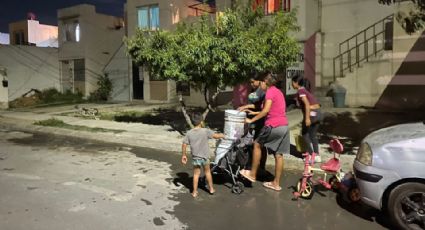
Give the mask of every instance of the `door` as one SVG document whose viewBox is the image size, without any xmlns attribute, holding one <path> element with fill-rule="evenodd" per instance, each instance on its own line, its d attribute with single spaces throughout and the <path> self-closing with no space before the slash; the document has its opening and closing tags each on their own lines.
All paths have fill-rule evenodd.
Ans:
<svg viewBox="0 0 425 230">
<path fill-rule="evenodd" d="M 143 71 L 141 67 L 140 67 L 135 63 L 132 64 L 132 68 L 133 88 L 133 99 L 137 99 L 142 100 L 144 99 L 143 95 L 144 93 L 143 89 L 144 81 Z"/>
</svg>

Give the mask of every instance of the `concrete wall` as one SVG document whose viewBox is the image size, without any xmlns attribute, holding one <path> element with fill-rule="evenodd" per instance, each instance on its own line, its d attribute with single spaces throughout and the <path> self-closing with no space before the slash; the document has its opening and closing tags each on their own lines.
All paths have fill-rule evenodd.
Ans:
<svg viewBox="0 0 425 230">
<path fill-rule="evenodd" d="M 25 42 L 30 44 L 34 44 L 40 47 L 58 47 L 57 41 L 58 35 L 58 27 L 54 26 L 41 24 L 36 20 L 25 20 L 21 21 L 15 22 L 9 24 L 10 44 L 16 45 L 15 38 L 15 33 L 23 31 L 25 38 Z"/>
<path fill-rule="evenodd" d="M 375 106 L 379 108 L 400 109 L 415 110 L 419 109 L 423 111 L 425 108 L 425 52 L 425 30 L 419 31 L 412 34 L 407 34 L 403 28 L 401 27 L 399 22 L 395 21 L 394 26 L 394 47 L 392 55 L 392 59 L 391 68 L 392 74 L 385 78 L 386 86 L 376 103 Z M 403 12 L 407 15 L 409 11 L 413 8 L 413 4 L 407 2 L 397 6 L 397 12 Z"/>
<path fill-rule="evenodd" d="M 7 33 L 1 33 L 0 31 L 0 45 L 6 45 L 10 44 L 10 35 Z"/>
<path fill-rule="evenodd" d="M 43 47 L 58 47 L 57 38 L 58 40 L 58 28 L 57 26 L 45 25 L 39 23 L 39 21 L 33 20 L 29 20 L 27 21 L 28 25 L 28 42 L 36 44 L 36 46 Z"/>
<path fill-rule="evenodd" d="M 328 85 L 329 82 L 333 81 L 333 58 L 338 55 L 339 47 L 340 43 L 361 31 L 365 29 L 369 26 L 391 14 L 394 12 L 394 6 L 380 5 L 377 0 L 321 0 L 321 14 L 319 18 L 321 22 L 321 38 L 322 42 L 321 46 L 321 69 L 322 77 L 321 81 L 322 85 Z"/>
<path fill-rule="evenodd" d="M 130 101 L 131 99 L 130 93 L 131 79 L 129 73 L 129 58 L 126 54 L 126 48 L 123 42 L 118 50 L 107 65 L 103 72 L 108 75 L 109 79 L 112 81 L 113 89 L 111 96 L 113 101 Z"/>
<path fill-rule="evenodd" d="M 359 68 L 354 68 L 353 72 L 347 74 L 342 78 L 337 79 L 347 89 L 346 102 L 349 106 L 368 106 L 386 109 L 425 109 L 425 99 L 424 95 L 425 87 L 425 70 L 423 67 L 425 64 L 425 32 L 419 31 L 413 34 L 407 34 L 396 19 L 393 24 L 394 31 L 393 42 L 393 50 L 384 52 L 365 63 Z M 410 2 L 395 6 L 395 12 L 402 11 L 407 11 L 413 6 Z"/>
<path fill-rule="evenodd" d="M 2 83 L 0 85 L 0 109 L 7 109 L 8 107 L 8 86 L 4 86 L 2 81 Z M 7 71 L 5 67 L 1 66 L 0 67 L 0 81 L 8 80 L 7 75 Z"/>
<path fill-rule="evenodd" d="M 95 7 L 91 5 L 84 4 L 58 10 L 59 44 L 59 60 L 64 61 L 78 59 L 85 59 L 85 76 L 84 95 L 87 96 L 97 88 L 97 78 L 103 74 L 103 70 L 117 51 L 121 48 L 122 41 L 124 36 L 124 28 L 119 27 L 122 20 L 116 17 L 96 13 Z M 80 41 L 65 41 L 64 25 L 69 22 L 74 22 L 78 22 L 80 27 Z"/>
<path fill-rule="evenodd" d="M 32 88 L 36 89 L 57 88 L 59 91 L 59 75 L 58 52 L 57 48 L 44 48 L 28 46 L 20 46 L 9 45 L 5 46 L 0 46 L 0 62 L 3 67 L 6 68 L 9 85 L 8 90 L 8 101 L 11 101 L 21 96 Z"/>
</svg>

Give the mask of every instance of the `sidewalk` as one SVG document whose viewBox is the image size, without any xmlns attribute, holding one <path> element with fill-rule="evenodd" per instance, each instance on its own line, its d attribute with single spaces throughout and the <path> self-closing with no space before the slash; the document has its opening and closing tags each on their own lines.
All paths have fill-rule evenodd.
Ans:
<svg viewBox="0 0 425 230">
<path fill-rule="evenodd" d="M 54 134 L 100 141 L 141 147 L 145 147 L 169 151 L 180 154 L 182 137 L 180 133 L 165 125 L 161 126 L 138 123 L 129 123 L 101 120 L 87 119 L 76 117 L 62 115 L 65 113 L 76 112 L 75 106 L 62 106 L 60 107 L 55 107 L 31 109 L 26 109 L 10 111 L 0 111 L 0 127 L 10 127 L 22 131 L 31 131 Z M 102 111 L 120 111 L 124 110 L 139 111 L 149 111 L 155 108 L 162 107 L 172 107 L 176 104 L 163 104 L 159 105 L 139 104 L 132 105 L 126 104 L 85 104 L 80 106 L 88 108 L 96 108 Z M 33 122 L 54 118 L 61 120 L 67 124 L 83 126 L 94 128 L 101 128 L 113 130 L 119 130 L 122 131 L 118 133 L 108 132 L 99 132 L 79 131 L 53 127 L 49 127 L 34 125 Z M 302 119 L 302 115 L 300 110 L 293 110 L 287 113 L 291 134 L 291 144 L 295 146 L 295 136 L 298 134 L 300 129 L 299 125 Z M 285 155 L 285 169 L 303 169 L 303 161 L 300 159 L 291 155 Z M 351 170 L 352 164 L 354 159 L 354 155 L 341 155 L 341 160 L 344 170 Z M 321 149 L 322 161 L 325 161 L 333 155 L 328 152 L 326 144 L 320 146 Z M 267 164 L 274 165 L 274 159 L 270 155 Z M 214 148 L 214 143 L 212 142 L 210 147 Z M 333 108 L 329 111 L 335 112 Z"/>
</svg>

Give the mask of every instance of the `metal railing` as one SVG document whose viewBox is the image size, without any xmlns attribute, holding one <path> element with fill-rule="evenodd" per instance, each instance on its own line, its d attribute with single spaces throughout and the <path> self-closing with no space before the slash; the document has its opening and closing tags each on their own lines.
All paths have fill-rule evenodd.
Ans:
<svg viewBox="0 0 425 230">
<path fill-rule="evenodd" d="M 339 53 L 333 60 L 333 69 L 334 81 L 338 76 L 342 78 L 347 71 L 351 72 L 355 66 L 359 67 L 362 62 L 368 62 L 372 55 L 376 57 L 378 53 L 384 50 L 392 50 L 392 30 L 393 15 L 390 15 L 377 22 L 349 38 L 339 44 Z M 390 29 L 391 31 L 386 31 Z"/>
</svg>

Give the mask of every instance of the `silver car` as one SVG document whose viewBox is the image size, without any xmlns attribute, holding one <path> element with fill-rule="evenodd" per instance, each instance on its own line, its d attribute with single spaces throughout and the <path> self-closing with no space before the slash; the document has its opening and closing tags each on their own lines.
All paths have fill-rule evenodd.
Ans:
<svg viewBox="0 0 425 230">
<path fill-rule="evenodd" d="M 386 211 L 395 225 L 402 229 L 425 229 L 425 123 L 415 123 L 398 125 L 378 130 L 368 135 L 362 142 L 356 157 L 354 164 L 354 170 L 356 181 L 361 193 L 361 200 L 368 205 L 381 210 Z"/>
</svg>

